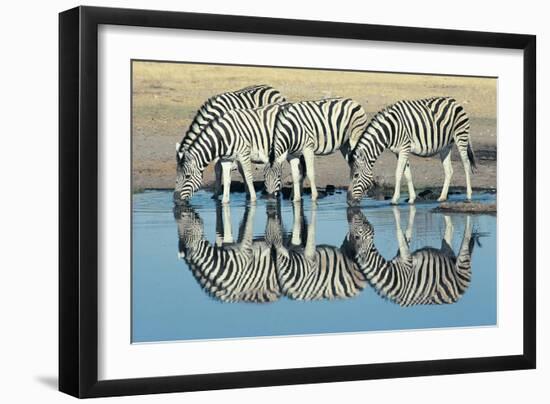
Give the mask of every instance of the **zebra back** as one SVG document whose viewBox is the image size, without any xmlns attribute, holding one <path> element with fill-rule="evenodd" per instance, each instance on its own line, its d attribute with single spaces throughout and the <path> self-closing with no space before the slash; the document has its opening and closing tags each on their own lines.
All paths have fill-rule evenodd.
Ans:
<svg viewBox="0 0 550 404">
<path fill-rule="evenodd" d="M 189 145 L 187 151 L 187 160 L 194 159 L 198 168 L 205 168 L 212 160 L 222 157 L 233 159 L 238 155 L 250 155 L 252 162 L 267 162 L 272 142 L 276 118 L 281 104 L 277 103 L 261 107 L 231 110 L 212 120 Z"/>
<path fill-rule="evenodd" d="M 208 100 L 204 102 L 195 115 L 180 144 L 180 152 L 185 151 L 206 126 L 213 120 L 221 116 L 226 112 L 234 109 L 247 108 L 253 108 L 285 101 L 285 99 L 279 91 L 268 85 L 254 85 L 235 91 L 222 93 L 209 98 Z"/>
<path fill-rule="evenodd" d="M 410 146 L 413 153 L 423 157 L 427 157 L 437 153 L 455 142 L 460 146 L 467 146 L 469 142 L 469 119 L 464 109 L 455 99 L 448 97 L 432 97 L 418 100 L 402 100 L 388 106 L 376 114 L 369 123 L 354 149 L 354 155 L 359 150 L 366 151 L 369 161 L 375 160 L 385 148 L 389 148 L 393 151 L 398 151 L 405 145 Z"/>
<path fill-rule="evenodd" d="M 334 98 L 312 101 L 306 101 L 288 104 L 280 110 L 275 129 L 273 152 L 270 158 L 271 163 L 286 153 L 290 154 L 299 153 L 306 147 L 312 148 L 316 154 L 324 155 L 332 153 L 340 149 L 343 145 L 347 145 L 351 141 L 356 142 L 363 132 L 367 123 L 366 113 L 361 105 L 348 98 Z"/>
<path fill-rule="evenodd" d="M 358 269 L 352 258 L 344 254 L 337 247 L 325 245 L 318 245 L 314 257 L 308 257 L 299 249 L 290 249 L 288 254 L 277 254 L 277 263 L 279 283 L 283 294 L 292 299 L 299 300 L 345 299 L 355 296 L 361 292 L 366 285 L 366 279 Z"/>
<path fill-rule="evenodd" d="M 248 237 L 243 234 L 247 232 L 246 224 L 242 224 L 243 241 L 219 246 L 212 245 L 204 236 L 203 222 L 198 214 L 190 206 L 182 206 L 175 209 L 175 216 L 178 227 L 179 251 L 179 256 L 185 260 L 194 277 L 205 292 L 212 297 L 223 302 L 269 302 L 277 300 L 280 295 L 275 266 L 272 256 L 269 242 L 262 240 L 254 240 L 248 243 Z M 254 213 L 250 213 L 244 217 L 249 224 Z"/>
<path fill-rule="evenodd" d="M 453 303 L 460 299 L 469 286 L 471 277 L 471 269 L 470 252 L 465 258 L 462 254 L 459 261 L 448 245 L 440 250 L 430 247 L 426 247 L 418 250 L 407 257 L 403 257 L 398 254 L 395 258 L 389 261 L 385 260 L 377 250 L 372 242 L 367 251 L 363 253 L 359 265 L 366 278 L 378 294 L 404 307 L 418 305 L 445 304 Z"/>
</svg>

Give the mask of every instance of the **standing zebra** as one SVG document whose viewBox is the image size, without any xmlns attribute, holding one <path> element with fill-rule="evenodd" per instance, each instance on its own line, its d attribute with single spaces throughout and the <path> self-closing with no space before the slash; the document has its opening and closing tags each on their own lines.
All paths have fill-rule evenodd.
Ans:
<svg viewBox="0 0 550 404">
<path fill-rule="evenodd" d="M 267 193 L 272 195 L 279 191 L 281 186 L 282 164 L 285 159 L 289 161 L 293 180 L 293 200 L 298 202 L 301 198 L 301 187 L 300 158 L 303 154 L 305 161 L 307 176 L 310 182 L 312 200 L 316 200 L 318 195 L 315 182 L 314 155 L 328 155 L 340 150 L 345 157 L 351 145 L 355 144 L 365 129 L 367 122 L 367 116 L 362 106 L 353 100 L 346 98 L 336 98 L 287 104 L 281 108 L 277 120 L 269 162 L 265 169 L 265 184 Z"/>
<path fill-rule="evenodd" d="M 238 162 L 241 174 L 247 186 L 251 201 L 256 201 L 256 195 L 253 183 L 252 163 L 264 163 L 268 161 L 275 123 L 280 104 L 272 104 L 264 107 L 249 109 L 239 109 L 228 111 L 222 116 L 211 121 L 187 148 L 185 159 L 178 165 L 176 186 L 174 196 L 175 201 L 189 199 L 201 185 L 204 170 L 212 161 L 219 160 L 223 173 L 223 203 L 228 203 L 231 183 L 231 168 L 234 162 Z"/>
<path fill-rule="evenodd" d="M 223 242 L 213 245 L 204 238 L 203 223 L 198 214 L 191 208 L 187 206 L 176 206 L 175 216 L 178 227 L 179 249 L 178 257 L 185 259 L 195 278 L 204 290 L 212 297 L 223 302 L 243 302 L 266 303 L 278 300 L 281 294 L 276 276 L 276 269 L 272 256 L 269 240 L 253 239 L 253 224 L 255 213 L 255 204 L 247 207 L 241 224 L 237 243 L 234 242 L 231 229 L 231 220 L 228 205 L 223 205 L 223 223 L 221 213 L 222 207 L 219 203 L 216 208 L 217 213 L 216 227 Z"/>
<path fill-rule="evenodd" d="M 414 221 L 415 207 L 411 206 L 408 228 L 404 237 L 401 227 L 399 211 L 395 206 L 394 213 L 399 251 L 398 255 L 389 262 L 378 251 L 374 244 L 374 230 L 362 213 L 358 208 L 348 208 L 349 233 L 348 238 L 353 247 L 357 264 L 377 293 L 402 306 L 438 304 L 449 304 L 458 301 L 469 287 L 471 279 L 471 259 L 474 245 L 479 235 L 472 233 L 471 219 L 468 215 L 459 254 L 455 255 L 451 247 L 453 229 L 450 217 L 445 215 L 446 230 L 441 249 L 426 247 L 413 252 L 408 251 Z"/>
<path fill-rule="evenodd" d="M 355 296 L 363 290 L 367 283 L 365 278 L 356 265 L 351 250 L 346 242 L 339 248 L 334 246 L 326 245 L 316 245 L 315 241 L 316 225 L 316 204 L 312 205 L 311 224 L 306 224 L 303 212 L 303 206 L 301 202 L 294 202 L 294 221 L 291 239 L 289 245 L 284 245 L 281 238 L 278 242 L 272 242 L 276 263 L 277 277 L 282 293 L 291 299 L 298 300 L 347 299 Z M 272 222 L 271 231 L 279 234 L 283 233 L 280 220 Z M 273 230 L 279 224 L 279 230 Z"/>
<path fill-rule="evenodd" d="M 468 116 L 461 105 L 451 98 L 441 97 L 409 101 L 399 101 L 376 114 L 350 154 L 348 161 L 351 171 L 348 192 L 348 203 L 352 205 L 357 204 L 363 196 L 373 186 L 373 167 L 376 160 L 386 148 L 397 154 L 398 160 L 395 176 L 395 189 L 391 204 L 397 204 L 400 196 L 401 177 L 404 172 L 408 185 L 409 203 L 413 204 L 416 197 L 409 164 L 409 154 L 426 157 L 439 153 L 445 173 L 445 179 L 439 201 L 446 200 L 452 175 L 451 150 L 452 144 L 456 143 L 465 170 L 467 191 L 467 199 L 471 201 L 470 169 L 474 169 L 476 165 L 469 134 L 470 125 Z"/>
<path fill-rule="evenodd" d="M 284 102 L 286 100 L 279 91 L 267 85 L 255 85 L 231 92 L 227 92 L 211 97 L 200 107 L 188 129 L 184 135 L 181 142 L 176 144 L 176 157 L 178 166 L 182 163 L 185 157 L 185 152 L 206 126 L 213 120 L 220 117 L 226 112 L 234 109 L 251 108 L 260 107 L 274 103 Z M 215 196 L 219 196 L 221 184 L 221 165 L 217 162 L 215 166 L 216 182 Z"/>
</svg>

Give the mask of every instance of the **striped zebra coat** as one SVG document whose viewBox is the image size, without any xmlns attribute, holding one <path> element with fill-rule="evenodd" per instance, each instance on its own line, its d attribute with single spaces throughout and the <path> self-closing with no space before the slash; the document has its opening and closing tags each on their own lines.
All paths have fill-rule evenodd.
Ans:
<svg viewBox="0 0 550 404">
<path fill-rule="evenodd" d="M 275 263 L 272 257 L 269 241 L 253 239 L 253 221 L 255 213 L 255 208 L 252 204 L 245 212 L 237 244 L 233 240 L 231 232 L 231 220 L 229 216 L 229 206 L 223 206 L 224 213 L 223 226 L 218 223 L 217 227 L 223 235 L 223 241 L 213 246 L 204 236 L 203 222 L 198 215 L 192 208 L 185 206 L 176 207 L 175 216 L 178 227 L 179 247 L 179 257 L 185 260 L 200 286 L 211 296 L 215 299 L 224 302 L 243 302 L 266 303 L 278 300 L 281 294 L 276 275 Z M 217 222 L 221 216 L 221 207 L 217 205 Z"/>
<path fill-rule="evenodd" d="M 236 109 L 242 109 L 262 107 L 270 104 L 283 102 L 286 100 L 279 91 L 267 85 L 254 85 L 235 91 L 222 93 L 209 98 L 197 111 L 188 129 L 184 135 L 180 143 L 176 143 L 176 157 L 178 165 L 182 163 L 185 157 L 185 153 L 189 147 L 210 122 L 222 116 L 225 112 Z M 221 184 L 221 164 L 215 164 L 216 185 L 215 196 L 219 195 Z"/>
<path fill-rule="evenodd" d="M 364 131 L 367 123 L 367 116 L 362 106 L 353 100 L 346 98 L 315 100 L 288 104 L 282 107 L 278 116 L 269 161 L 264 174 L 267 193 L 272 195 L 278 192 L 281 186 L 282 164 L 284 160 L 288 160 L 290 164 L 293 182 L 293 200 L 297 201 L 301 199 L 302 176 L 300 170 L 300 156 L 304 157 L 307 175 L 310 182 L 312 199 L 316 200 L 318 195 L 315 182 L 314 155 L 328 155 L 340 150 L 345 157 L 352 143 L 353 145 Z"/>
<path fill-rule="evenodd" d="M 291 239 L 285 243 L 280 237 L 279 242 L 273 242 L 273 253 L 276 261 L 277 277 L 282 294 L 293 300 L 322 300 L 345 299 L 353 297 L 360 293 L 367 284 L 366 279 L 354 262 L 354 258 L 346 242 L 340 248 L 329 245 L 315 245 L 316 219 L 315 207 L 312 207 L 311 223 L 307 226 L 303 213 L 303 207 L 298 201 L 294 207 L 294 222 Z M 279 234 L 283 233 L 280 220 L 271 221 L 271 231 Z"/>
<path fill-rule="evenodd" d="M 445 179 L 439 201 L 446 200 L 453 171 L 451 160 L 451 147 L 455 142 L 466 173 L 467 199 L 471 199 L 470 170 L 475 169 L 475 159 L 470 140 L 469 132 L 470 126 L 468 117 L 462 106 L 453 99 L 446 97 L 437 97 L 418 100 L 400 101 L 386 108 L 375 115 L 351 152 L 348 161 L 350 168 L 350 182 L 348 190 L 348 203 L 355 206 L 374 184 L 373 165 L 384 149 L 388 149 L 396 154 L 398 159 L 395 175 L 395 187 L 392 203 L 397 204 L 399 200 L 402 174 L 406 177 L 409 194 L 409 203 L 414 203 L 416 196 L 409 164 L 409 155 L 412 154 L 423 157 L 427 157 L 439 154 L 444 167 Z"/>
<path fill-rule="evenodd" d="M 234 162 L 238 163 L 241 174 L 247 186 L 251 201 L 257 200 L 253 182 L 252 163 L 264 163 L 268 162 L 275 124 L 280 104 L 272 104 L 264 107 L 249 109 L 239 109 L 228 111 L 222 116 L 210 122 L 188 147 L 185 159 L 178 164 L 176 186 L 174 196 L 175 200 L 188 200 L 201 185 L 203 173 L 206 167 L 215 160 L 219 160 L 222 168 L 223 176 L 223 203 L 228 203 L 231 183 L 231 168 Z"/>
<path fill-rule="evenodd" d="M 377 250 L 374 244 L 374 232 L 372 226 L 357 208 L 349 208 L 348 213 L 348 218 L 350 229 L 348 239 L 353 245 L 356 263 L 368 281 L 378 294 L 402 306 L 441 304 L 450 304 L 459 300 L 469 287 L 471 279 L 471 258 L 474 245 L 477 235 L 472 235 L 471 220 L 468 215 L 462 243 L 457 257 L 451 248 L 452 226 L 450 217 L 446 217 L 446 233 L 440 249 L 427 247 L 411 252 L 408 248 L 414 215 L 412 210 L 409 220 L 408 240 L 403 236 L 399 222 L 399 215 L 396 214 L 397 237 L 399 245 L 399 253 L 393 260 L 386 260 Z"/>
<path fill-rule="evenodd" d="M 361 292 L 368 283 L 353 261 L 351 251 L 344 246 L 339 249 L 332 246 L 316 246 L 310 243 L 314 238 L 314 227 L 308 226 L 308 241 L 303 245 L 300 232 L 306 226 L 302 215 L 296 216 L 291 245 L 286 247 L 288 240 L 285 240 L 279 212 L 274 212 L 272 208 L 267 208 L 267 219 L 264 238 L 252 239 L 255 208 L 253 204 L 245 211 L 238 241 L 234 242 L 231 230 L 230 210 L 228 205 L 217 206 L 217 233 L 223 238 L 214 245 L 205 239 L 202 220 L 193 209 L 185 205 L 176 207 L 175 216 L 178 227 L 179 247 L 179 257 L 185 260 L 193 275 L 203 290 L 214 299 L 224 302 L 245 302 L 266 303 L 276 301 L 283 296 L 295 300 L 345 299 L 354 296 Z M 308 255 L 310 250 L 314 252 L 313 256 Z"/>
</svg>

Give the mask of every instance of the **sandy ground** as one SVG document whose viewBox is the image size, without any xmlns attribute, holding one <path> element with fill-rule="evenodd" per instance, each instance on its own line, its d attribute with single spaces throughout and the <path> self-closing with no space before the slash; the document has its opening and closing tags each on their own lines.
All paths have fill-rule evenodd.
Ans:
<svg viewBox="0 0 550 404">
<path fill-rule="evenodd" d="M 291 101 L 338 96 L 350 97 L 361 103 L 370 117 L 385 106 L 402 99 L 410 99 L 441 95 L 454 97 L 464 106 L 471 119 L 471 137 L 479 168 L 471 179 L 474 189 L 496 189 L 496 79 L 358 72 L 324 71 L 299 69 L 266 68 L 166 63 L 133 62 L 133 80 L 132 143 L 133 151 L 132 172 L 134 192 L 143 189 L 172 189 L 175 182 L 175 143 L 180 141 L 195 113 L 206 98 L 217 93 L 238 89 L 249 85 L 263 83 L 271 85 L 278 89 Z M 321 188 L 332 185 L 338 188 L 347 187 L 349 178 L 349 170 L 341 153 L 316 159 L 316 183 Z M 444 176 L 439 157 L 421 158 L 412 156 L 410 163 L 416 190 L 439 188 L 442 184 Z M 385 152 L 376 163 L 375 170 L 377 182 L 388 188 L 393 187 L 396 163 L 393 153 Z M 455 149 L 452 156 L 454 172 L 451 189 L 462 189 L 465 185 L 464 170 Z M 213 170 L 210 166 L 204 174 L 204 186 L 210 186 L 213 181 Z M 263 166 L 255 166 L 255 180 L 262 181 Z M 291 184 L 289 169 L 285 166 L 284 183 Z M 236 170 L 233 176 L 234 183 L 242 180 Z"/>
</svg>

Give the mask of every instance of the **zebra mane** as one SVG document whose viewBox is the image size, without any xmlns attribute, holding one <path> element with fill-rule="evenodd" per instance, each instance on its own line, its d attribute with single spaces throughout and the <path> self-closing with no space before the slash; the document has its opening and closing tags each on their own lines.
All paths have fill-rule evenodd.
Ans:
<svg viewBox="0 0 550 404">
<path fill-rule="evenodd" d="M 253 91 L 261 89 L 271 89 L 275 90 L 272 86 L 265 84 L 261 84 L 257 85 L 253 85 L 237 90 L 231 91 L 227 91 L 211 96 L 204 101 L 197 111 L 186 133 L 186 137 L 190 132 L 193 132 L 192 128 L 194 123 L 196 123 L 199 116 L 201 116 L 204 111 L 208 109 L 208 107 L 213 105 L 219 98 L 231 94 L 236 95 L 240 95 L 244 93 Z M 185 142 L 182 141 L 180 145 L 179 151 L 183 151 L 185 147 Z"/>
<path fill-rule="evenodd" d="M 252 85 L 247 87 L 232 91 L 226 91 L 222 93 L 217 94 L 210 97 L 203 103 L 200 109 L 209 105 L 216 101 L 220 97 L 227 95 L 239 95 L 243 93 L 250 92 L 254 90 L 264 89 L 274 89 L 273 87 L 265 84 L 258 85 Z"/>
</svg>

